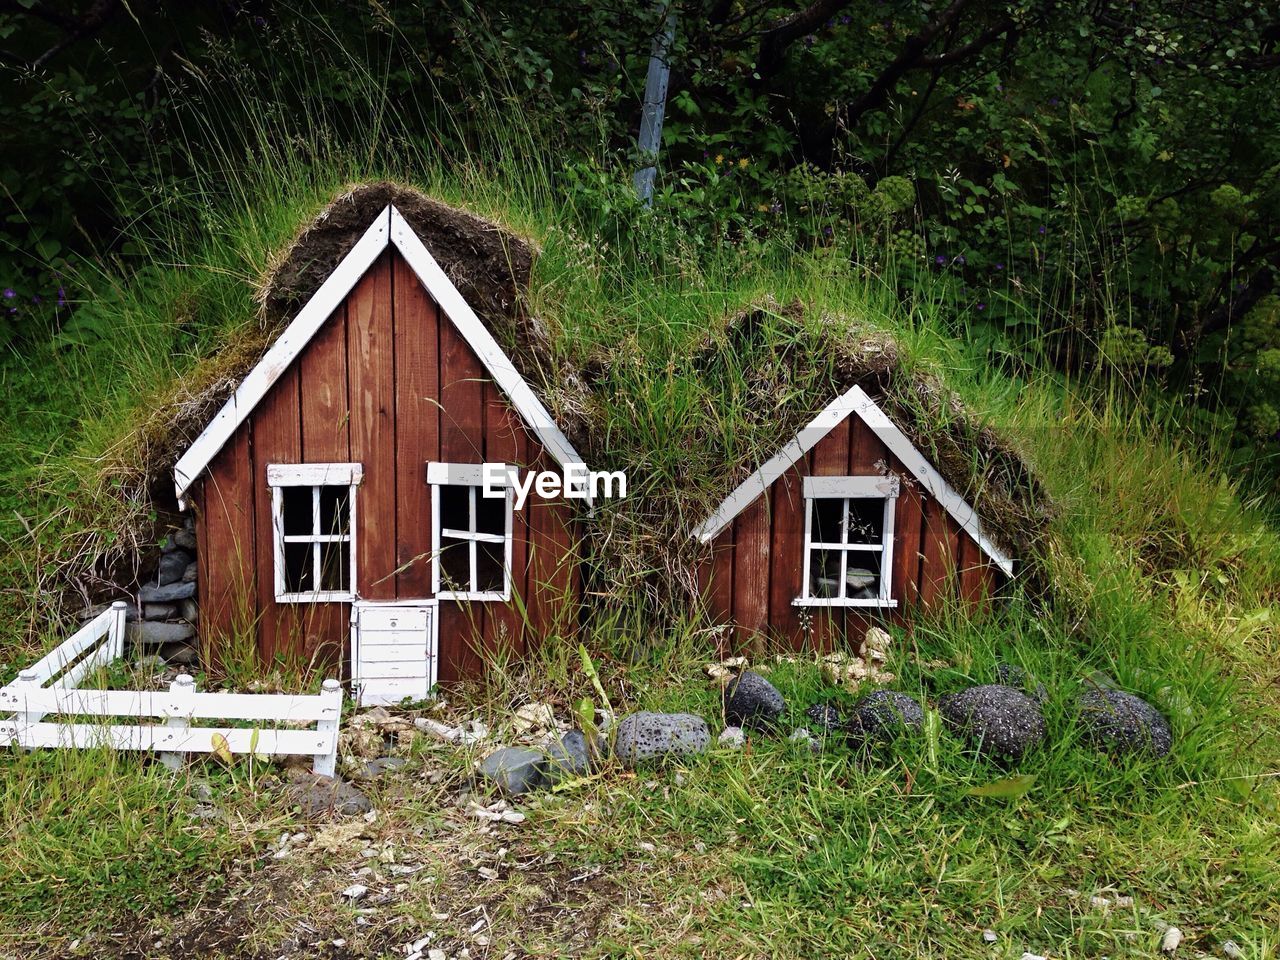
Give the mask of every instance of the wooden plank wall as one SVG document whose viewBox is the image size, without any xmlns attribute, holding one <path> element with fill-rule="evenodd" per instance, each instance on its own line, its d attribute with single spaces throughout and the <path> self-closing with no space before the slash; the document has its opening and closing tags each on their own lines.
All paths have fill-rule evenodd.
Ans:
<svg viewBox="0 0 1280 960">
<path fill-rule="evenodd" d="M 770 637 L 794 649 L 830 649 L 846 636 L 857 639 L 874 622 L 906 623 L 919 607 L 928 608 L 949 596 L 978 604 L 994 593 L 1002 574 L 985 556 L 976 542 L 920 486 L 864 421 L 852 415 L 836 427 L 713 540 L 710 555 L 697 574 L 708 611 L 716 621 L 731 625 L 720 653 L 759 649 Z M 801 593 L 803 570 L 804 514 L 803 483 L 804 476 L 879 475 L 886 469 L 904 478 L 895 510 L 895 534 L 891 589 L 900 606 L 889 611 L 865 611 L 854 608 L 796 608 L 790 602 Z"/>
<path fill-rule="evenodd" d="M 361 462 L 365 477 L 357 496 L 357 585 L 362 598 L 413 599 L 430 597 L 431 498 L 425 471 L 426 461 L 509 462 L 525 468 L 552 469 L 556 466 L 484 372 L 482 364 L 398 254 L 389 252 L 376 263 L 218 456 L 192 498 L 197 511 L 202 651 L 208 663 L 231 655 L 230 637 L 248 637 L 262 661 L 298 659 L 348 671 L 349 603 L 277 604 L 274 599 L 271 495 L 265 481 L 266 465 L 285 462 Z M 578 592 L 577 531 L 571 505 L 534 498 L 514 516 L 512 604 L 441 602 L 439 679 L 444 682 L 478 674 L 485 654 L 505 645 L 517 655 L 549 633 L 571 631 Z"/>
</svg>

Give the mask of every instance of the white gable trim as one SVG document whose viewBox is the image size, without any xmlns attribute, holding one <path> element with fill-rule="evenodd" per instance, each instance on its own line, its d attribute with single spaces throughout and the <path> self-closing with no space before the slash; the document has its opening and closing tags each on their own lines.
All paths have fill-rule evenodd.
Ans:
<svg viewBox="0 0 1280 960">
<path fill-rule="evenodd" d="M 694 536 L 702 543 L 710 541 L 845 418 L 852 413 L 861 418 L 922 485 L 947 511 L 1007 576 L 1013 576 L 1013 560 L 987 537 L 976 512 L 860 387 L 856 385 L 827 406 L 772 458 L 738 486 L 694 532 Z"/>
<path fill-rule="evenodd" d="M 561 466 L 584 462 L 508 357 L 393 204 L 380 213 L 361 238 L 307 302 L 174 467 L 175 485 L 180 504 L 190 487 L 320 329 L 324 323 L 388 246 L 396 247 L 431 296 L 475 352 L 492 378 L 539 440 Z"/>
</svg>

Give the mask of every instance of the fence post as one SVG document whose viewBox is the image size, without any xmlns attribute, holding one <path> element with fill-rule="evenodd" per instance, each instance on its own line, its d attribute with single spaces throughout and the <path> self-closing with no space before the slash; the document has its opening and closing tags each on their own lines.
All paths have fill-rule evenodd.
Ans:
<svg viewBox="0 0 1280 960">
<path fill-rule="evenodd" d="M 119 659 L 123 656 L 126 631 L 128 602 L 121 600 L 112 602 L 111 608 L 112 618 L 109 628 L 109 643 L 107 664 Z"/>
<path fill-rule="evenodd" d="M 15 728 L 14 743 L 28 750 L 34 749 L 24 742 L 29 732 L 28 728 L 42 719 L 44 714 L 40 712 L 19 712 L 14 715 Z M 25 669 L 20 671 L 16 680 L 13 685 L 24 690 L 35 690 L 40 688 L 41 684 L 38 672 L 31 669 Z"/>
<path fill-rule="evenodd" d="M 195 690 L 195 682 L 192 676 L 185 674 L 179 674 L 171 684 L 170 693 L 175 699 L 171 701 L 170 709 L 184 701 L 189 702 L 183 694 L 193 694 Z M 176 751 L 160 751 L 159 756 L 161 761 L 171 772 L 180 770 L 183 760 L 183 753 Z M 166 726 L 173 729 L 186 731 L 190 728 L 190 716 L 185 714 L 177 715 L 170 713 Z"/>
<path fill-rule="evenodd" d="M 327 679 L 322 683 L 323 717 L 317 723 L 317 733 L 325 750 L 314 755 L 313 770 L 315 774 L 331 777 L 335 775 L 343 696 L 341 685 L 336 679 Z"/>
</svg>

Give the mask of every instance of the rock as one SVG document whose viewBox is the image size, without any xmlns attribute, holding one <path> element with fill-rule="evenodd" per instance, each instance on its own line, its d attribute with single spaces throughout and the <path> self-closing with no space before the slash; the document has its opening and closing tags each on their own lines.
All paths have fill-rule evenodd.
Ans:
<svg viewBox="0 0 1280 960">
<path fill-rule="evenodd" d="M 188 793 L 194 801 L 202 803 L 207 803 L 212 801 L 214 796 L 212 788 L 208 782 L 200 779 L 192 779 L 188 785 Z"/>
<path fill-rule="evenodd" d="M 805 715 L 812 723 L 813 727 L 819 735 L 826 736 L 831 734 L 841 727 L 842 719 L 838 709 L 829 704 L 822 703 L 812 705 L 806 710 Z"/>
<path fill-rule="evenodd" d="M 197 581 L 198 573 L 198 565 L 195 561 L 191 561 L 184 570 L 182 575 L 181 582 L 186 583 L 193 583 Z"/>
<path fill-rule="evenodd" d="M 866 632 L 858 654 L 867 662 L 878 665 L 883 665 L 887 658 L 892 641 L 891 636 L 883 629 L 872 625 Z"/>
<path fill-rule="evenodd" d="M 284 787 L 285 795 L 292 805 L 298 807 L 304 817 L 313 819 L 335 814 L 345 816 L 356 816 L 368 813 L 373 807 L 367 796 L 354 786 L 336 777 L 327 777 L 298 769 Z"/>
<path fill-rule="evenodd" d="M 1015 664 L 998 663 L 996 667 L 997 683 L 1027 692 L 1041 707 L 1047 702 L 1048 696 L 1047 690 L 1043 683 L 1035 682 L 1033 690 L 1029 690 L 1033 679 L 1023 667 Z"/>
<path fill-rule="evenodd" d="M 178 582 L 158 586 L 149 584 L 142 587 L 139 591 L 139 602 L 144 603 L 167 603 L 187 599 L 194 596 L 196 589 L 196 583 L 185 583 Z"/>
<path fill-rule="evenodd" d="M 178 612 L 181 618 L 194 625 L 198 623 L 199 615 L 199 609 L 198 605 L 194 599 L 187 599 L 180 602 L 179 610 Z"/>
<path fill-rule="evenodd" d="M 995 931 L 990 929 L 985 929 L 982 934 L 982 939 L 989 944 L 997 942 L 998 937 Z"/>
<path fill-rule="evenodd" d="M 174 604 L 169 604 L 161 603 L 159 604 L 144 604 L 142 611 L 142 619 L 149 621 L 164 621 L 174 618 L 178 612 L 178 607 Z"/>
<path fill-rule="evenodd" d="M 82 610 L 78 618 L 83 622 L 95 619 L 103 613 L 111 608 L 111 603 L 102 603 L 89 606 Z M 126 622 L 132 622 L 139 619 L 139 611 L 137 605 L 129 602 L 126 608 Z"/>
<path fill-rule="evenodd" d="M 980 751 L 1012 760 L 1020 759 L 1028 751 L 1041 743 L 1045 735 L 1045 723 L 1039 707 L 1030 697 L 1011 687 L 995 684 L 973 687 L 942 699 L 939 704 L 939 711 L 952 727 L 965 734 Z"/>
<path fill-rule="evenodd" d="M 170 666 L 195 666 L 199 664 L 199 651 L 193 644 L 183 642 L 165 644 L 160 647 L 159 652 L 162 659 Z"/>
<path fill-rule="evenodd" d="M 167 552 L 180 549 L 193 553 L 197 551 L 197 543 L 195 535 L 192 530 L 184 528 L 173 532 L 168 539 L 163 549 Z"/>
<path fill-rule="evenodd" d="M 785 708 L 784 698 L 772 684 L 756 672 L 748 670 L 742 673 L 728 685 L 724 693 L 724 708 L 727 722 L 732 725 L 761 728 L 771 726 L 780 718 Z"/>
<path fill-rule="evenodd" d="M 732 749 L 741 749 L 745 744 L 746 740 L 744 732 L 741 727 L 735 726 L 728 726 L 721 733 L 718 738 L 718 742 L 721 747 Z"/>
<path fill-rule="evenodd" d="M 144 621 L 127 625 L 126 633 L 127 639 L 136 646 L 158 646 L 164 644 L 191 641 L 196 635 L 195 627 L 187 623 L 173 623 Z"/>
<path fill-rule="evenodd" d="M 141 672 L 152 673 L 156 674 L 163 673 L 167 665 L 163 657 L 156 654 L 151 654 L 138 658 L 135 664 L 135 669 Z"/>
<path fill-rule="evenodd" d="M 357 883 L 350 886 L 342 891 L 342 896 L 351 901 L 355 901 L 364 897 L 368 891 L 368 887 L 362 884 Z"/>
<path fill-rule="evenodd" d="M 1224 955 L 1230 960 L 1243 960 L 1245 954 L 1243 950 L 1234 940 L 1228 939 L 1221 944 L 1221 949 Z"/>
<path fill-rule="evenodd" d="M 821 749 L 821 742 L 814 738 L 807 727 L 800 727 L 793 730 L 789 736 L 788 741 L 793 744 L 799 746 L 804 746 L 815 752 Z"/>
<path fill-rule="evenodd" d="M 383 756 L 365 761 L 359 765 L 353 775 L 359 779 L 372 780 L 405 767 L 407 763 L 407 759 L 400 757 Z"/>
<path fill-rule="evenodd" d="M 706 751 L 710 744 L 710 733 L 704 718 L 686 713 L 659 713 L 646 711 L 628 715 L 619 722 L 614 747 L 615 756 L 625 765 L 630 767 L 647 760 L 663 761 L 669 758 L 687 756 Z"/>
<path fill-rule="evenodd" d="M 549 704 L 543 703 L 531 703 L 523 706 L 515 711 L 513 727 L 517 734 L 521 734 L 537 729 L 556 729 L 556 721 L 553 707 Z"/>
<path fill-rule="evenodd" d="M 845 728 L 851 739 L 862 745 L 882 744 L 890 742 L 902 734 L 923 729 L 924 713 L 918 702 L 913 698 L 900 692 L 879 690 L 875 691 L 859 700 L 852 709 Z"/>
<path fill-rule="evenodd" d="M 503 747 L 487 756 L 478 769 L 479 775 L 495 785 L 506 795 L 515 796 L 527 793 L 543 785 L 544 781 L 541 768 L 545 757 L 540 751 L 519 747 Z"/>
<path fill-rule="evenodd" d="M 1078 699 L 1079 718 L 1087 740 L 1097 747 L 1115 753 L 1148 752 L 1156 756 L 1166 756 L 1172 748 L 1172 731 L 1166 718 L 1153 706 L 1140 697 L 1111 688 L 1094 686 L 1085 690 Z"/>
<path fill-rule="evenodd" d="M 1035 954 L 1028 952 L 1024 952 L 1021 956 L 1020 960 L 1048 960 L 1045 956 Z"/>
<path fill-rule="evenodd" d="M 1165 931 L 1160 944 L 1160 952 L 1167 954 L 1172 954 L 1177 950 L 1183 938 L 1182 933 L 1178 927 L 1174 926 L 1170 926 Z"/>
<path fill-rule="evenodd" d="M 176 549 L 161 555 L 157 570 L 157 580 L 160 586 L 181 582 L 186 569 L 193 561 L 191 555 L 181 550 Z"/>
<path fill-rule="evenodd" d="M 543 779 L 549 784 L 555 784 L 563 779 L 584 776 L 590 773 L 592 765 L 592 754 L 584 733 L 576 729 L 552 739 L 546 748 L 546 755 L 541 768 Z"/>
<path fill-rule="evenodd" d="M 852 693 L 857 691 L 864 681 L 879 684 L 891 683 L 896 675 L 883 670 L 875 663 L 869 663 L 857 657 L 852 657 L 845 653 L 839 651 L 823 656 L 821 667 L 823 678 L 830 684 Z"/>
</svg>

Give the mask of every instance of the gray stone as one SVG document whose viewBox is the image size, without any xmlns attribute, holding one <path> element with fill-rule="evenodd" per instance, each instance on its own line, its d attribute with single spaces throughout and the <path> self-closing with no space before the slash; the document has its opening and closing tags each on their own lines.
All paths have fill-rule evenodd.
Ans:
<svg viewBox="0 0 1280 960">
<path fill-rule="evenodd" d="M 142 611 L 142 619 L 149 621 L 162 621 L 172 619 L 177 615 L 178 609 L 176 604 L 152 603 L 144 605 Z"/>
<path fill-rule="evenodd" d="M 197 581 L 198 571 L 198 564 L 194 561 L 188 564 L 183 573 L 181 580 L 185 583 L 193 583 Z"/>
<path fill-rule="evenodd" d="M 740 749 L 745 745 L 746 739 L 745 734 L 741 727 L 735 726 L 728 726 L 719 734 L 718 742 L 720 746 L 730 749 Z"/>
<path fill-rule="evenodd" d="M 184 528 L 173 532 L 163 548 L 166 552 L 179 549 L 194 553 L 197 549 L 197 543 L 195 535 L 192 530 Z"/>
<path fill-rule="evenodd" d="M 703 717 L 686 713 L 658 713 L 645 711 L 628 715 L 619 722 L 614 747 L 615 756 L 626 766 L 631 767 L 645 761 L 658 761 L 701 753 L 709 749 L 711 734 Z"/>
<path fill-rule="evenodd" d="M 813 730 L 820 736 L 826 736 L 831 734 L 841 727 L 842 719 L 839 710 L 830 704 L 822 703 L 812 705 L 806 710 L 805 715 L 811 722 Z"/>
<path fill-rule="evenodd" d="M 199 665 L 199 651 L 194 645 L 184 642 L 162 644 L 159 651 L 161 657 L 168 665 L 189 667 Z"/>
<path fill-rule="evenodd" d="M 1087 740 L 1097 747 L 1115 753 L 1147 752 L 1157 756 L 1166 756 L 1172 748 L 1172 732 L 1166 717 L 1148 702 L 1134 695 L 1105 687 L 1088 687 L 1078 699 L 1079 718 Z"/>
<path fill-rule="evenodd" d="M 1045 734 L 1045 723 L 1038 704 L 1019 690 L 1003 685 L 993 684 L 973 687 L 942 699 L 939 703 L 940 713 L 954 729 L 967 736 L 979 751 L 1010 760 L 1017 760 L 1043 741 Z"/>
<path fill-rule="evenodd" d="M 170 623 L 145 621 L 127 625 L 126 637 L 133 645 L 152 646 L 189 641 L 195 637 L 196 632 L 194 627 L 187 623 Z"/>
<path fill-rule="evenodd" d="M 298 769 L 284 786 L 284 793 L 291 804 L 299 808 L 304 817 L 315 819 L 334 814 L 345 816 L 356 816 L 368 812 L 372 807 L 370 800 L 359 789 L 337 777 L 327 777 Z"/>
<path fill-rule="evenodd" d="M 877 690 L 859 700 L 852 709 L 846 727 L 850 739 L 861 745 L 869 746 L 887 743 L 904 734 L 918 731 L 923 728 L 924 714 L 919 703 L 913 698 L 897 691 Z"/>
<path fill-rule="evenodd" d="M 194 596 L 196 588 L 195 583 L 172 583 L 158 586 L 149 584 L 142 587 L 139 591 L 139 600 L 143 603 L 166 603 L 186 599 Z"/>
<path fill-rule="evenodd" d="M 522 795 L 538 788 L 544 783 L 541 767 L 545 757 L 540 751 L 520 747 L 503 747 L 491 754 L 481 763 L 478 772 L 481 777 L 497 786 L 500 791 L 509 796 Z"/>
<path fill-rule="evenodd" d="M 540 771 L 548 784 L 558 783 L 563 779 L 584 776 L 591 772 L 592 764 L 592 753 L 583 731 L 574 729 L 551 741 L 547 748 L 546 755 Z"/>
<path fill-rule="evenodd" d="M 179 614 L 181 618 L 192 624 L 198 623 L 199 615 L 199 609 L 198 605 L 194 599 L 188 599 L 180 602 L 179 609 Z"/>
<path fill-rule="evenodd" d="M 85 608 L 80 614 L 80 620 L 85 622 L 95 619 L 113 606 L 109 603 L 99 603 Z M 126 622 L 131 622 L 139 619 L 139 610 L 136 604 L 129 602 L 126 608 Z"/>
<path fill-rule="evenodd" d="M 183 550 L 175 550 L 161 555 L 157 569 L 157 580 L 161 586 L 183 581 L 184 570 L 192 563 L 192 557 Z"/>
<path fill-rule="evenodd" d="M 763 677 L 751 670 L 743 672 L 728 685 L 724 693 L 724 709 L 727 723 L 744 727 L 770 727 L 778 721 L 785 709 L 785 701 L 779 691 Z"/>
<path fill-rule="evenodd" d="M 359 767 L 355 775 L 358 779 L 372 780 L 405 767 L 408 761 L 404 758 L 400 757 L 383 756 L 363 762 Z"/>
<path fill-rule="evenodd" d="M 1034 700 L 1042 706 L 1047 702 L 1048 692 L 1044 684 L 1037 681 L 1020 665 L 1003 663 L 999 663 L 996 668 L 997 680 L 999 684 L 1019 689 L 1028 694 Z"/>
<path fill-rule="evenodd" d="M 153 654 L 141 657 L 135 662 L 135 669 L 142 672 L 153 673 L 160 674 L 165 670 L 167 663 L 162 656 Z"/>
</svg>

